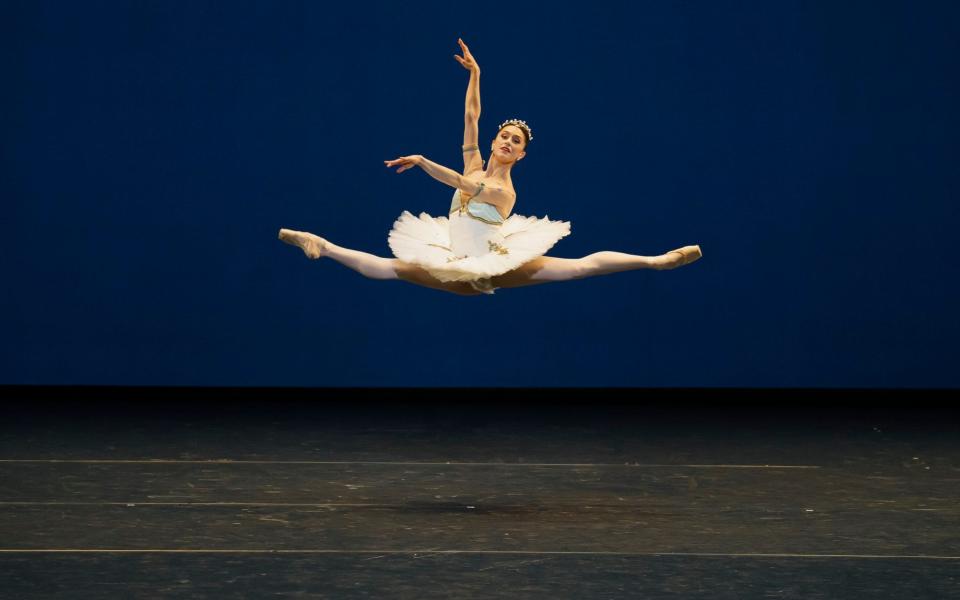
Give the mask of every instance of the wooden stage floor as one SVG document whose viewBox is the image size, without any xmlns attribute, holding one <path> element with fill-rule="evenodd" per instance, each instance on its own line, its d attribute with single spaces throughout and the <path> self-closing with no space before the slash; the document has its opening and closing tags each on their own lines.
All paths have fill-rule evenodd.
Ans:
<svg viewBox="0 0 960 600">
<path fill-rule="evenodd" d="M 751 392 L 751 403 L 725 403 L 718 392 L 701 393 L 703 402 L 680 401 L 663 391 L 580 392 L 580 401 L 532 400 L 520 390 L 425 392 L 382 389 L 373 402 L 347 390 L 230 391 L 62 388 L 43 401 L 32 389 L 7 387 L 0 439 L 0 598 L 689 598 L 960 599 L 960 427 L 957 412 L 912 400 L 908 392 L 856 398 L 842 407 L 816 392 Z"/>
</svg>

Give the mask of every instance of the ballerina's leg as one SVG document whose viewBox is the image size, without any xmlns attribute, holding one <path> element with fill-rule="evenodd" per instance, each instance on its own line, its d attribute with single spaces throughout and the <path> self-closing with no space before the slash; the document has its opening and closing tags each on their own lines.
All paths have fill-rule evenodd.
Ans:
<svg viewBox="0 0 960 600">
<path fill-rule="evenodd" d="M 588 277 L 640 269 L 666 270 L 689 264 L 702 256 L 699 246 L 687 246 L 659 256 L 645 256 L 609 251 L 598 252 L 578 259 L 569 259 L 543 256 L 524 264 L 514 270 L 491 279 L 491 283 L 497 287 L 517 287 L 552 282 L 576 280 Z"/>
<path fill-rule="evenodd" d="M 398 278 L 394 268 L 394 260 L 342 247 L 334 244 L 325 239 L 308 232 L 303 232 L 286 229 L 281 229 L 278 236 L 281 241 L 301 248 L 308 258 L 315 259 L 322 257 L 327 257 L 371 279 L 389 280 Z"/>
<path fill-rule="evenodd" d="M 424 269 L 395 258 L 386 258 L 336 245 L 323 238 L 310 233 L 281 229 L 278 238 L 285 242 L 301 248 L 308 258 L 315 259 L 322 257 L 330 258 L 368 278 L 382 280 L 394 280 L 398 279 L 419 285 L 463 295 L 476 295 L 480 294 L 467 283 L 459 282 L 441 282 Z"/>
<path fill-rule="evenodd" d="M 640 269 L 669 270 L 688 264 L 697 260 L 702 256 L 699 246 L 686 246 L 658 256 L 643 256 L 611 251 L 598 252 L 579 259 L 581 274 L 579 278 Z"/>
</svg>

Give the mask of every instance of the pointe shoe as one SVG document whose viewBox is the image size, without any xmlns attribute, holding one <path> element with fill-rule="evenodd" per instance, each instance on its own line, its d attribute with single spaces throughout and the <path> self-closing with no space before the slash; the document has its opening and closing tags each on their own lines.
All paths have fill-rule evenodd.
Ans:
<svg viewBox="0 0 960 600">
<path fill-rule="evenodd" d="M 326 249 L 327 241 L 324 239 L 309 233 L 285 229 L 280 229 L 278 233 L 278 239 L 288 244 L 299 247 L 309 259 L 318 259 L 326 254 Z"/>
<path fill-rule="evenodd" d="M 694 245 L 690 246 L 687 246 L 667 252 L 666 254 L 671 254 L 673 253 L 680 254 L 681 258 L 677 264 L 671 265 L 671 268 L 673 268 L 687 265 L 701 258 L 702 254 L 699 245 Z"/>
</svg>

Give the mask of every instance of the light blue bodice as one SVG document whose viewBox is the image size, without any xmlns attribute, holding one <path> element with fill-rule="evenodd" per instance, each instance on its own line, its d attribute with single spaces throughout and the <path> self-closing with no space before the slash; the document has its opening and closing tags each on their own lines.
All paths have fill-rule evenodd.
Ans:
<svg viewBox="0 0 960 600">
<path fill-rule="evenodd" d="M 474 218 L 486 223 L 498 225 L 503 223 L 504 219 L 502 216 L 492 204 L 476 201 L 476 197 L 486 188 L 482 181 L 480 191 L 468 200 L 466 208 L 461 206 L 461 192 L 458 188 L 454 193 L 450 209 L 450 214 L 457 212 L 461 214 L 465 213 Z"/>
</svg>

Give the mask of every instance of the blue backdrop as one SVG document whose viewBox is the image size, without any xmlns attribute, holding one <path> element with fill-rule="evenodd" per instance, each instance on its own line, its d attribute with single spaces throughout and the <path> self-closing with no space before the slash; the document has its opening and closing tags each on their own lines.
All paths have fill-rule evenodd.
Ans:
<svg viewBox="0 0 960 600">
<path fill-rule="evenodd" d="M 611 386 L 957 387 L 958 275 L 956 255 L 960 5 L 948 2 L 601 2 L 562 6 L 511 4 L 141 0 L 125 2 L 5 2 L 0 20 L 5 86 L 2 102 L 2 383 L 245 386 Z M 514 170 L 518 214 L 569 220 L 573 230 L 549 254 L 572 258 L 604 249 L 652 255 L 686 244 L 701 244 L 703 260 L 667 273 L 644 270 L 463 298 L 401 282 L 370 281 L 330 260 L 312 261 L 275 238 L 280 227 L 312 231 L 344 246 L 388 256 L 387 232 L 402 210 L 444 215 L 453 191 L 417 169 L 398 174 L 382 161 L 415 152 L 459 171 L 467 72 L 455 60 L 458 36 L 466 40 L 482 69 L 481 149 L 505 118 L 524 118 L 535 131 L 528 155 Z"/>
</svg>

